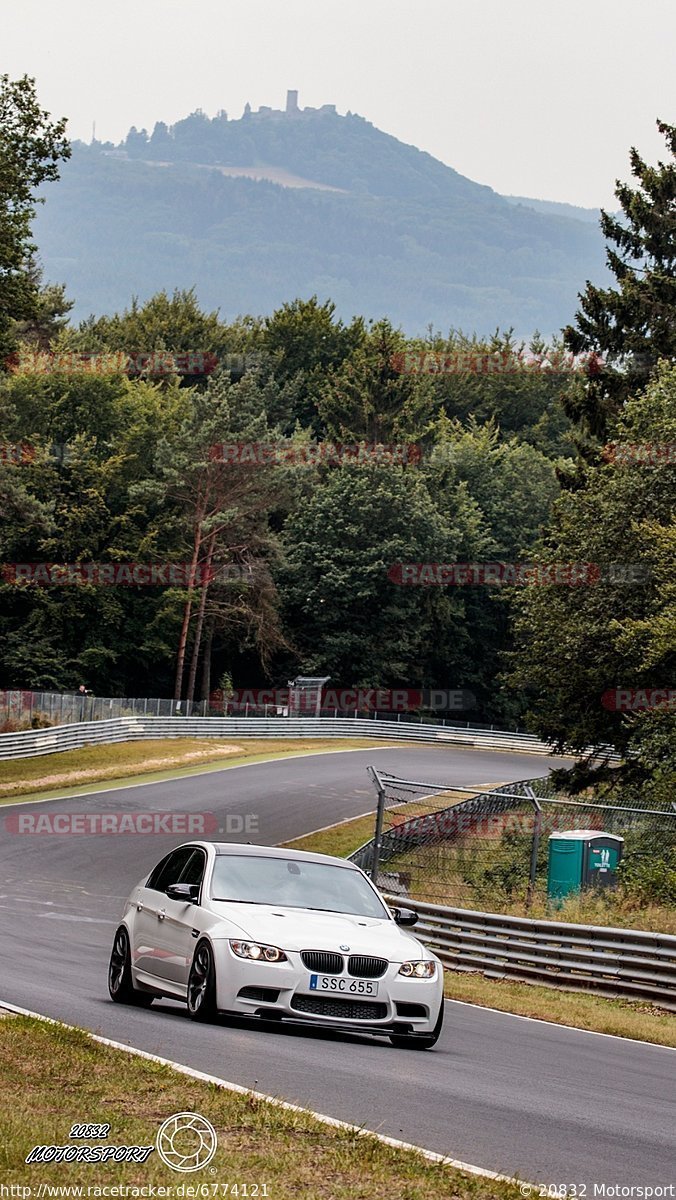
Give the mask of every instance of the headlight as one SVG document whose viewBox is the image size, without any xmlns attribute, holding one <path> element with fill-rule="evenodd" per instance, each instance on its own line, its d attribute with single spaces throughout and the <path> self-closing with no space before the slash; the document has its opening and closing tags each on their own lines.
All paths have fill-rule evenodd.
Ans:
<svg viewBox="0 0 676 1200">
<path fill-rule="evenodd" d="M 429 979 L 434 977 L 436 973 L 436 963 L 432 960 L 413 960 L 404 962 L 400 968 L 398 973 L 406 977 L 421 979 Z"/>
<path fill-rule="evenodd" d="M 277 962 L 288 961 L 285 953 L 277 947 L 250 942 L 235 940 L 230 940 L 229 944 L 232 950 L 238 957 L 250 960 L 266 962 Z"/>
</svg>

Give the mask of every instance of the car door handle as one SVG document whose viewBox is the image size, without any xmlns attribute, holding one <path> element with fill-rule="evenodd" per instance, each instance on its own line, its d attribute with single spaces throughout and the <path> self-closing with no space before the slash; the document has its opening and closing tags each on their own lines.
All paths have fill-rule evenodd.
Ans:
<svg viewBox="0 0 676 1200">
<path fill-rule="evenodd" d="M 166 910 L 162 909 L 157 912 L 158 920 L 162 921 L 165 919 L 166 915 Z"/>
</svg>

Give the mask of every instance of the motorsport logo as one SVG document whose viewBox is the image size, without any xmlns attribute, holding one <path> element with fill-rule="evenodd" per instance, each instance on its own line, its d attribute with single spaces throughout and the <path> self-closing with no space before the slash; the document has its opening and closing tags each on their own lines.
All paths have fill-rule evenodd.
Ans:
<svg viewBox="0 0 676 1200">
<path fill-rule="evenodd" d="M 69 1163 L 90 1164 L 130 1162 L 144 1164 L 155 1150 L 166 1166 L 177 1172 L 190 1172 L 205 1168 L 213 1159 L 218 1143 L 217 1134 L 212 1124 L 200 1114 L 192 1112 L 180 1112 L 166 1119 L 159 1128 L 153 1145 L 118 1145 L 106 1144 L 110 1129 L 110 1124 L 75 1123 L 71 1126 L 68 1145 L 38 1145 L 33 1147 L 24 1161 L 28 1164 L 37 1163 Z M 86 1143 L 79 1139 L 92 1139 Z"/>
<path fill-rule="evenodd" d="M 117 1145 L 105 1144 L 110 1131 L 110 1124 L 77 1123 L 72 1125 L 69 1134 L 69 1143 L 65 1145 L 35 1145 L 25 1159 L 25 1163 L 76 1163 L 91 1164 L 128 1162 L 137 1163 L 145 1163 L 156 1148 L 155 1145 Z M 84 1143 L 79 1139 L 92 1139 L 99 1144 Z"/>
<path fill-rule="evenodd" d="M 159 1156 L 165 1164 L 173 1170 L 181 1172 L 191 1172 L 206 1167 L 211 1161 L 216 1151 L 218 1139 L 213 1125 L 201 1115 L 193 1112 L 186 1111 L 174 1115 L 163 1122 L 156 1137 L 156 1146 Z"/>
</svg>

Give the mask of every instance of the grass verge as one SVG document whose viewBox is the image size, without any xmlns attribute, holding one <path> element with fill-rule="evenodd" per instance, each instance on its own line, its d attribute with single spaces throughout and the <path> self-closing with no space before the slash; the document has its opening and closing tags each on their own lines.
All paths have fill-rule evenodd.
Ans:
<svg viewBox="0 0 676 1200">
<path fill-rule="evenodd" d="M 536 1018 L 581 1029 L 650 1042 L 669 1047 L 676 1047 L 676 1016 L 644 1002 L 602 997 L 591 993 L 547 987 L 509 979 L 500 980 L 490 979 L 480 974 L 445 971 L 445 995 L 449 998 L 514 1014 Z"/>
<path fill-rule="evenodd" d="M 0 1096 L 4 1098 L 0 1118 L 0 1172 L 4 1183 L 34 1187 L 79 1185 L 154 1186 L 172 1189 L 164 1195 L 189 1194 L 208 1197 L 267 1196 L 274 1200 L 393 1200 L 428 1200 L 431 1195 L 449 1200 L 516 1200 L 520 1192 L 511 1184 L 474 1176 L 447 1165 L 431 1162 L 414 1152 L 390 1147 L 367 1135 L 323 1125 L 308 1114 L 290 1111 L 249 1094 L 244 1095 L 181 1075 L 170 1068 L 100 1045 L 81 1031 L 22 1017 L 11 1017 L 0 1022 Z M 25 1164 L 34 1145 L 68 1145 L 71 1126 L 76 1123 L 110 1124 L 109 1136 L 101 1145 L 153 1145 L 161 1122 L 182 1110 L 196 1112 L 207 1118 L 217 1131 L 218 1147 L 211 1164 L 187 1176 L 171 1171 L 154 1151 L 145 1164 L 81 1165 L 73 1163 Z M 183 1152 L 190 1153 L 194 1147 L 186 1141 Z M 97 1144 L 88 1136 L 81 1144 Z"/>
<path fill-rule="evenodd" d="M 264 761 L 299 753 L 307 754 L 348 749 L 382 748 L 401 744 L 361 738 L 329 739 L 312 738 L 282 739 L 248 739 L 239 744 L 224 739 L 172 738 L 94 746 L 32 758 L 0 761 L 0 804 L 24 796 L 45 796 L 61 794 L 68 788 L 75 792 L 92 790 L 91 785 L 103 782 L 153 781 L 255 761 Z"/>
<path fill-rule="evenodd" d="M 488 978 L 479 973 L 445 971 L 445 995 L 450 998 L 518 1015 L 534 1017 L 573 1027 L 676 1047 L 676 1016 L 640 1001 L 607 998 L 590 993 L 554 988 L 513 980 L 499 980 Z M 374 815 L 370 814 L 297 839 L 286 844 L 294 848 L 346 857 L 373 835 Z M 576 917 L 567 914 L 560 919 L 575 921 Z"/>
</svg>

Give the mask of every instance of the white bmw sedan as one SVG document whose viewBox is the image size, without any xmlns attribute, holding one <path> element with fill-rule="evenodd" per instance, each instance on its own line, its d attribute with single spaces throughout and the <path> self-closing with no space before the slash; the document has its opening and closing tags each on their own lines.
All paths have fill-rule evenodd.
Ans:
<svg viewBox="0 0 676 1200">
<path fill-rule="evenodd" d="M 144 1006 L 161 996 L 184 1000 L 192 1020 L 210 1020 L 219 1013 L 306 1022 L 388 1036 L 394 1046 L 427 1049 L 437 1042 L 443 1022 L 443 971 L 439 960 L 403 927 L 415 924 L 418 915 L 406 909 L 389 909 L 366 875 L 349 861 L 324 855 L 259 846 L 197 841 L 174 849 L 133 889 L 116 932 L 109 967 L 109 990 L 113 1001 Z"/>
</svg>

